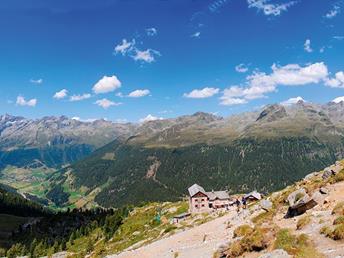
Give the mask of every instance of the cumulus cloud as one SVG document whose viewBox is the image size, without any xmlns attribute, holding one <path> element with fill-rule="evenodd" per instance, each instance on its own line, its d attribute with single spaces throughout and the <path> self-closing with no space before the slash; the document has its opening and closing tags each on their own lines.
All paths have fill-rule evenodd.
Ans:
<svg viewBox="0 0 344 258">
<path fill-rule="evenodd" d="M 336 5 L 334 5 L 332 9 L 327 13 L 325 14 L 325 18 L 331 19 L 337 16 L 340 12 L 341 11 L 340 6 Z"/>
<path fill-rule="evenodd" d="M 121 43 L 115 46 L 115 50 L 114 48 L 115 54 L 121 53 L 119 54 L 126 55 L 127 53 L 127 52 L 131 51 L 133 48 L 135 44 L 135 39 L 131 40 L 133 41 L 127 41 L 125 38 L 124 40 L 123 38 L 122 43 Z"/>
<path fill-rule="evenodd" d="M 291 98 L 285 101 L 281 102 L 282 105 L 287 106 L 296 104 L 301 101 L 304 102 L 306 101 L 301 97 L 299 96 L 297 97 Z"/>
<path fill-rule="evenodd" d="M 34 84 L 38 84 L 38 85 L 43 83 L 43 79 L 39 78 L 41 79 L 31 79 L 30 82 Z"/>
<path fill-rule="evenodd" d="M 37 103 L 37 99 L 31 99 L 27 101 L 25 99 L 23 96 L 20 95 L 17 97 L 16 104 L 20 106 L 24 106 L 35 107 Z"/>
<path fill-rule="evenodd" d="M 87 93 L 79 95 L 72 95 L 69 99 L 71 102 L 80 101 L 91 98 L 91 94 Z"/>
<path fill-rule="evenodd" d="M 105 98 L 98 100 L 94 103 L 97 105 L 105 109 L 107 109 L 112 106 L 118 106 L 122 104 L 123 103 L 119 103 L 111 101 Z"/>
<path fill-rule="evenodd" d="M 304 50 L 309 53 L 313 52 L 313 49 L 311 47 L 311 43 L 310 39 L 306 39 L 306 40 L 304 44 Z"/>
<path fill-rule="evenodd" d="M 133 60 L 142 62 L 151 63 L 155 61 L 157 56 L 161 56 L 160 52 L 156 50 L 152 49 L 141 50 L 136 47 L 136 43 L 134 38 L 132 41 L 128 41 L 124 38 L 121 43 L 115 46 L 114 54 L 121 54 L 124 56 L 128 56 L 132 58 Z M 151 34 L 152 37 L 153 35 L 153 30 L 151 29 L 157 30 L 154 28 L 153 28 L 148 29 L 149 30 Z"/>
<path fill-rule="evenodd" d="M 281 4 L 273 3 L 269 3 L 272 1 L 268 0 L 247 0 L 249 9 L 250 8 L 255 8 L 259 10 L 257 11 L 261 11 L 265 14 L 264 15 L 270 16 L 268 15 L 277 16 L 281 15 L 281 13 L 287 11 L 289 7 L 294 6 L 292 5 L 296 4 L 296 1 L 291 1 Z"/>
<path fill-rule="evenodd" d="M 140 123 L 143 123 L 151 121 L 161 120 L 164 118 L 160 117 L 157 117 L 150 114 L 145 117 L 139 120 Z"/>
<path fill-rule="evenodd" d="M 331 101 L 338 104 L 339 103 L 344 102 L 344 96 L 340 97 L 338 97 Z"/>
<path fill-rule="evenodd" d="M 219 89 L 218 88 L 206 87 L 202 89 L 197 89 L 193 90 L 189 93 L 184 93 L 184 95 L 183 96 L 187 98 L 197 98 L 195 99 L 207 98 L 211 97 L 219 93 Z"/>
<path fill-rule="evenodd" d="M 199 31 L 194 33 L 190 36 L 193 38 L 199 38 L 201 34 L 201 31 L 200 33 Z"/>
<path fill-rule="evenodd" d="M 245 73 L 249 70 L 247 66 L 244 64 L 242 63 L 240 64 L 236 66 L 235 65 L 235 70 L 240 73 Z"/>
<path fill-rule="evenodd" d="M 160 52 L 152 49 L 149 49 L 142 51 L 138 49 L 135 49 L 135 53 L 132 57 L 135 61 L 139 61 L 149 63 L 151 63 L 155 61 L 155 57 L 161 55 Z"/>
<path fill-rule="evenodd" d="M 344 88 L 344 72 L 342 71 L 335 73 L 335 77 L 331 78 L 328 78 L 325 82 L 326 85 L 333 88 Z"/>
<path fill-rule="evenodd" d="M 153 27 L 151 28 L 147 28 L 146 30 L 146 34 L 149 36 L 153 36 L 157 35 L 157 29 Z"/>
<path fill-rule="evenodd" d="M 53 97 L 53 98 L 57 99 L 61 99 L 65 98 L 68 94 L 68 90 L 66 89 L 62 89 L 62 90 L 55 93 Z"/>
<path fill-rule="evenodd" d="M 121 87 L 121 83 L 118 78 L 114 75 L 112 76 L 105 76 L 96 83 L 93 87 L 93 92 L 97 94 L 104 93 L 112 92 Z"/>
<path fill-rule="evenodd" d="M 150 94 L 150 91 L 147 89 L 142 90 L 138 89 L 138 90 L 133 91 L 130 93 L 129 93 L 128 97 L 134 98 L 138 98 L 146 96 Z"/>
<path fill-rule="evenodd" d="M 277 86 L 292 86 L 305 85 L 314 83 L 315 84 L 328 79 L 328 71 L 327 67 L 324 63 L 320 62 L 318 63 L 310 64 L 303 67 L 297 64 L 289 64 L 281 67 L 274 64 L 272 67 L 272 73 L 268 74 L 261 72 L 255 72 L 251 75 L 247 76 L 246 81 L 246 86 L 232 86 L 224 90 L 223 95 L 220 99 L 222 105 L 226 105 L 243 104 L 250 100 L 266 97 L 266 94 L 274 92 L 277 90 Z"/>
</svg>

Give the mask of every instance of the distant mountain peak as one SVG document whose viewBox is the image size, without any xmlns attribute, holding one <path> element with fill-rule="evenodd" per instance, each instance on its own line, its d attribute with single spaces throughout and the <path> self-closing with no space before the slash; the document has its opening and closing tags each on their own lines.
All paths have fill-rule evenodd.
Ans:
<svg viewBox="0 0 344 258">
<path fill-rule="evenodd" d="M 287 112 L 284 106 L 279 104 L 274 104 L 268 106 L 261 112 L 256 121 L 265 121 L 270 122 L 278 120 L 283 118 L 287 116 Z"/>
</svg>

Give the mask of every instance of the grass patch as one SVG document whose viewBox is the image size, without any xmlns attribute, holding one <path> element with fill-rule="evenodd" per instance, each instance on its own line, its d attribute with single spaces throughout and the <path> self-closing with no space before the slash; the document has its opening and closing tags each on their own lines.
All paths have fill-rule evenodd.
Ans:
<svg viewBox="0 0 344 258">
<path fill-rule="evenodd" d="M 297 230 L 301 230 L 302 229 L 309 224 L 310 224 L 311 220 L 311 217 L 308 215 L 307 215 L 303 217 L 298 220 L 297 225 Z"/>
<path fill-rule="evenodd" d="M 344 202 L 339 202 L 339 204 L 338 202 L 332 211 L 332 215 L 344 215 Z"/>
<path fill-rule="evenodd" d="M 277 236 L 274 245 L 274 249 L 282 249 L 289 253 L 288 254 L 292 255 L 297 258 L 305 257 L 320 258 L 324 257 L 324 256 L 316 251 L 313 244 L 307 235 L 303 234 L 296 236 L 292 234 L 291 234 L 290 230 L 286 229 L 281 229 L 277 234 Z"/>
<path fill-rule="evenodd" d="M 248 229 L 246 226 L 245 229 L 243 227 L 240 231 L 246 232 L 247 234 L 243 236 L 243 238 L 234 242 L 229 246 L 227 251 L 226 252 L 227 257 L 238 257 L 242 255 L 247 252 L 260 251 L 265 249 L 269 246 L 270 238 L 268 233 L 271 229 L 264 229 L 259 227 L 255 227 L 254 229 L 250 228 L 252 229 L 251 233 L 248 233 Z"/>
<path fill-rule="evenodd" d="M 248 225 L 242 225 L 238 227 L 234 230 L 233 236 L 234 238 L 238 237 L 242 237 L 246 236 L 250 234 L 254 231 L 254 229 Z"/>
<path fill-rule="evenodd" d="M 340 216 L 334 220 L 333 224 L 335 225 L 344 224 L 344 216 Z"/>
</svg>

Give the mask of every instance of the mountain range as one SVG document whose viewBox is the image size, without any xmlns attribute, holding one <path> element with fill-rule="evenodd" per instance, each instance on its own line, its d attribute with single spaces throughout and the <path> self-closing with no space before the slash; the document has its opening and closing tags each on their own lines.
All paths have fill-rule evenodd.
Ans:
<svg viewBox="0 0 344 258">
<path fill-rule="evenodd" d="M 131 127 L 131 137 L 119 137 L 110 143 L 97 150 L 87 157 L 57 172 L 50 179 L 51 190 L 48 194 L 49 198 L 59 205 L 71 204 L 72 198 L 77 205 L 98 204 L 108 207 L 119 207 L 126 204 L 136 204 L 149 201 L 166 201 L 179 199 L 186 194 L 186 189 L 195 182 L 209 189 L 226 189 L 231 192 L 243 192 L 254 190 L 268 192 L 280 189 L 304 176 L 311 171 L 315 171 L 344 157 L 344 102 L 321 105 L 299 101 L 297 104 L 286 106 L 278 104 L 266 106 L 262 110 L 240 114 L 225 118 L 210 114 L 199 112 L 192 115 L 169 119 L 151 121 Z M 75 193 L 79 194 L 81 202 L 75 201 Z"/>
</svg>

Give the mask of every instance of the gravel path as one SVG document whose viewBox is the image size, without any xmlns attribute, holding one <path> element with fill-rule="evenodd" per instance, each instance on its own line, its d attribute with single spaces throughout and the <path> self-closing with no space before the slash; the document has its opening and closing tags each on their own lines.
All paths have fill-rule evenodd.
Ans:
<svg viewBox="0 0 344 258">
<path fill-rule="evenodd" d="M 174 255 L 178 253 L 178 258 L 190 258 L 194 257 L 201 258 L 211 258 L 219 246 L 220 245 L 228 242 L 233 233 L 233 228 L 227 228 L 228 221 L 232 224 L 239 225 L 243 223 L 243 213 L 239 216 L 236 211 L 232 211 L 224 216 L 196 227 L 175 234 L 171 236 L 157 241 L 150 244 L 131 251 L 126 251 L 117 255 L 111 255 L 106 257 L 111 258 L 132 258 L 136 257 L 145 258 L 171 258 L 175 257 Z"/>
</svg>

